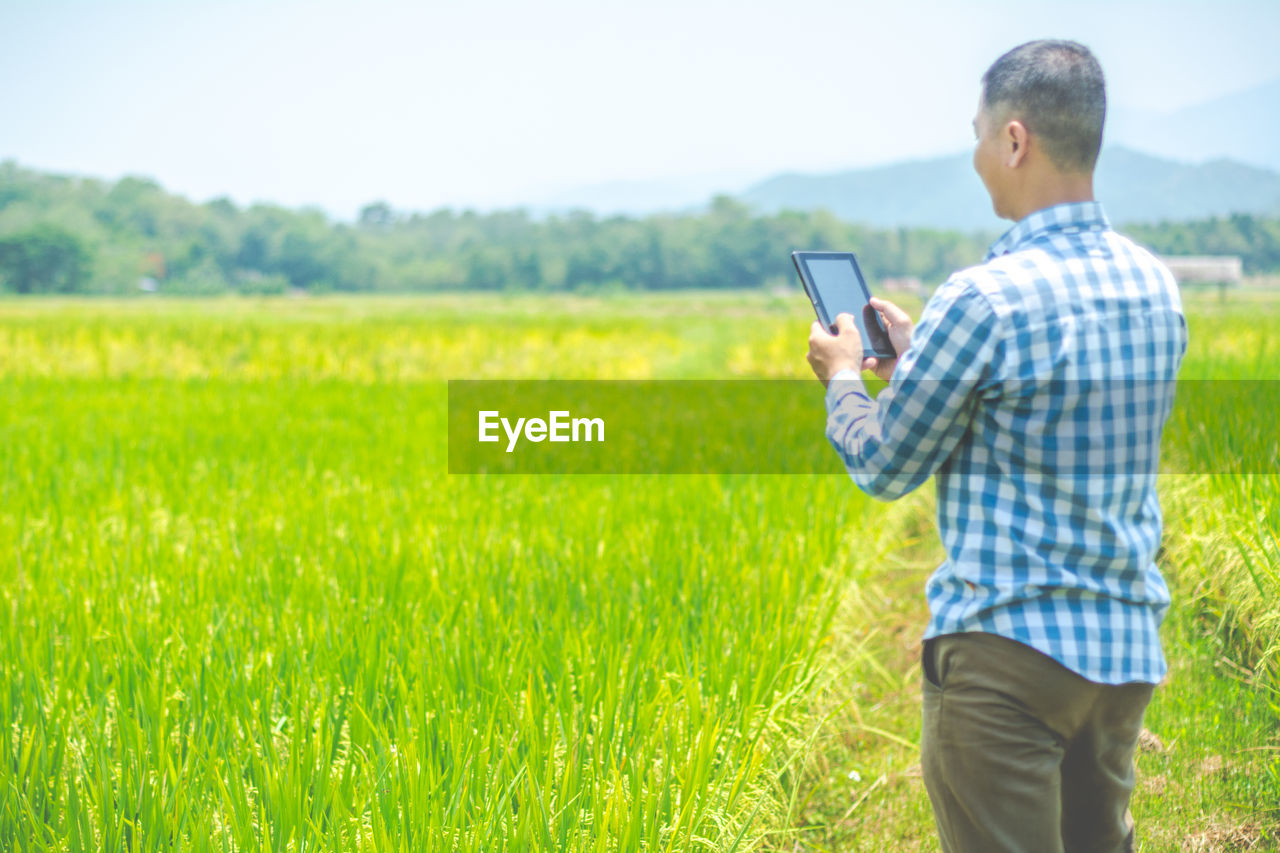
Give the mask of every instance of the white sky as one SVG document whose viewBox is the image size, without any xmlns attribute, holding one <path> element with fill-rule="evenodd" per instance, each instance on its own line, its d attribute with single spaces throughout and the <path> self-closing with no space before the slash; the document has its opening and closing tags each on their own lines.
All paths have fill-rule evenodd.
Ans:
<svg viewBox="0 0 1280 853">
<path fill-rule="evenodd" d="M 1280 4 L 1277 0 L 970 2 L 810 0 L 577 0 L 378 2 L 67 2 L 63 0 L 0 0 L 0 157 L 43 169 L 108 177 L 142 173 L 198 200 L 225 194 L 240 202 L 268 200 L 290 205 L 315 204 L 344 217 L 375 198 L 405 209 L 533 203 L 565 188 L 605 181 L 713 174 L 744 175 L 854 167 L 961 150 L 971 144 L 970 122 L 981 72 L 1004 50 L 1033 37 L 1074 37 L 1095 49 L 1107 74 L 1112 107 L 1171 110 L 1280 77 Z"/>
</svg>

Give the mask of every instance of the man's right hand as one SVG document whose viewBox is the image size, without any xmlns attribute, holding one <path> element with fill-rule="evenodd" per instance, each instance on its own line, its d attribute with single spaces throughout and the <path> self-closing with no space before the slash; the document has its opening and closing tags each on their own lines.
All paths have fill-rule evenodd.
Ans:
<svg viewBox="0 0 1280 853">
<path fill-rule="evenodd" d="M 878 313 L 886 329 L 895 351 L 900 354 L 904 353 L 909 346 L 914 323 L 909 315 L 893 303 L 877 297 L 871 297 L 869 303 Z M 897 358 L 889 359 L 880 359 L 873 357 L 863 359 L 863 369 L 872 371 L 876 376 L 886 381 L 890 380 L 897 363 Z"/>
</svg>

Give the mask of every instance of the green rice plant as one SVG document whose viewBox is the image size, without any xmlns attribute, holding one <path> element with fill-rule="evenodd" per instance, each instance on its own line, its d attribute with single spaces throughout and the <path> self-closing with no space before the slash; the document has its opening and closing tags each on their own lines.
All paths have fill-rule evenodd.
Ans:
<svg viewBox="0 0 1280 853">
<path fill-rule="evenodd" d="M 496 329 L 487 299 L 385 299 L 3 302 L 0 315 L 0 850 L 793 850 L 846 819 L 885 814 L 905 791 L 893 768 L 913 746 L 911 646 L 923 621 L 919 586 L 937 556 L 926 493 L 886 510 L 838 476 L 464 476 L 445 473 L 445 378 L 804 377 L 808 306 L 756 293 L 598 299 L 511 297 Z M 1261 684 L 1275 685 L 1277 480 L 1228 474 L 1167 477 L 1164 496 L 1177 607 L 1216 618 L 1226 651 Z M 1189 376 L 1267 377 L 1278 316 L 1256 305 L 1237 316 L 1194 306 Z M 850 753 L 874 777 L 848 803 L 814 781 Z M 882 831 L 927 838 L 928 814 L 917 799 Z M 1267 435 L 1228 435 L 1223 459 L 1245 458 Z M 1207 346 L 1230 331 L 1228 347 Z"/>
</svg>

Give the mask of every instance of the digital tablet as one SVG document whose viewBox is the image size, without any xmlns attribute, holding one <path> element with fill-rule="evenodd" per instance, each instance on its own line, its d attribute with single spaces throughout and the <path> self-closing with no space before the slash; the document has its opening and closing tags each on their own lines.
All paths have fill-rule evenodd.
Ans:
<svg viewBox="0 0 1280 853">
<path fill-rule="evenodd" d="M 848 312 L 854 317 L 863 343 L 863 357 L 893 358 L 897 355 L 878 312 L 869 305 L 870 294 L 854 254 L 850 252 L 792 251 L 791 256 L 802 283 L 820 322 L 834 334 L 834 319 L 838 314 Z"/>
</svg>

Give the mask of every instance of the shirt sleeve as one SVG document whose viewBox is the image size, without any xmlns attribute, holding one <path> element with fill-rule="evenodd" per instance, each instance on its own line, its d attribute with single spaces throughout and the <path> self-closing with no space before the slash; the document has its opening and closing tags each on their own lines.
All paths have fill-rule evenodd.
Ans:
<svg viewBox="0 0 1280 853">
<path fill-rule="evenodd" d="M 966 279 L 951 279 L 938 289 L 926 306 L 906 352 L 901 354 L 890 383 L 873 401 L 855 370 L 842 370 L 831 379 L 826 396 L 827 420 L 826 433 L 858 488 L 881 500 L 893 500 L 918 488 L 945 462 L 968 428 L 978 396 L 992 379 L 1001 349 L 999 319 L 986 298 Z"/>
</svg>

